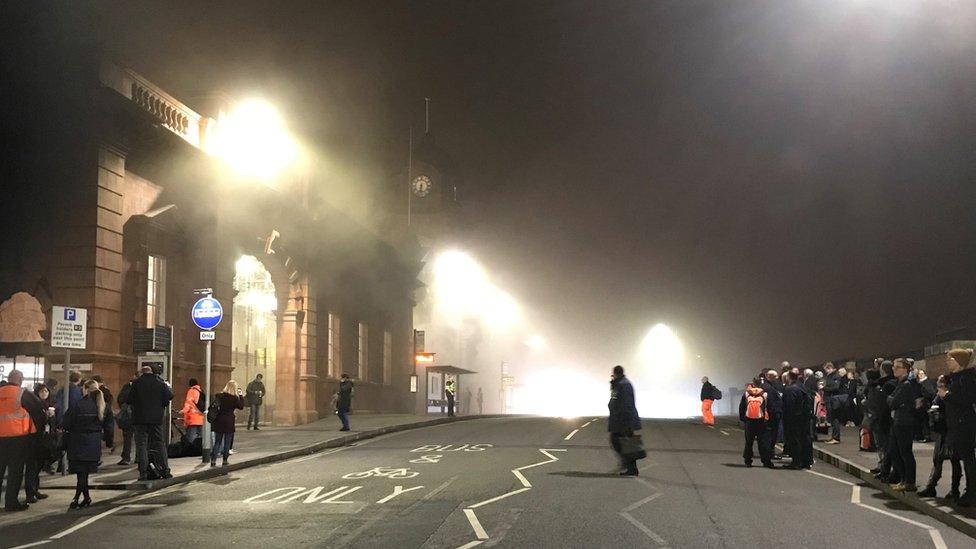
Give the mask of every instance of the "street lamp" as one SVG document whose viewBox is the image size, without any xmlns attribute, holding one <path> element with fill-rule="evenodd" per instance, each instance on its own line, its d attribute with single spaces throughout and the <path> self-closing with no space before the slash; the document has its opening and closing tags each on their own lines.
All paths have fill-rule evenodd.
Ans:
<svg viewBox="0 0 976 549">
<path fill-rule="evenodd" d="M 238 175 L 265 181 L 272 179 L 290 165 L 297 157 L 297 147 L 276 109 L 268 102 L 258 99 L 249 99 L 234 106 L 229 113 L 220 113 L 209 151 L 222 160 Z"/>
</svg>

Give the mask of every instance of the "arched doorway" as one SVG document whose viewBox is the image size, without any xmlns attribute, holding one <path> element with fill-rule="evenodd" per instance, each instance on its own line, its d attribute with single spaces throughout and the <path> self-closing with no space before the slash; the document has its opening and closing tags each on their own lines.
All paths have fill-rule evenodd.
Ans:
<svg viewBox="0 0 976 549">
<path fill-rule="evenodd" d="M 271 274 L 259 259 L 250 255 L 243 255 L 236 261 L 233 287 L 236 292 L 233 305 L 232 364 L 234 371 L 233 376 L 243 388 L 258 375 L 262 374 L 266 391 L 260 416 L 264 423 L 273 417 L 276 398 L 276 355 L 278 320 L 278 301 Z"/>
</svg>

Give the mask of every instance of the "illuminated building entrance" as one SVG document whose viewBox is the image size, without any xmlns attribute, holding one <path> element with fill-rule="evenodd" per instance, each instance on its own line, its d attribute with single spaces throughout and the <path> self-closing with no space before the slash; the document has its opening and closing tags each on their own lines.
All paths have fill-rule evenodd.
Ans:
<svg viewBox="0 0 976 549">
<path fill-rule="evenodd" d="M 243 391 L 257 374 L 262 374 L 266 392 L 260 414 L 261 422 L 270 422 L 273 417 L 276 399 L 276 353 L 278 321 L 278 302 L 271 274 L 255 256 L 243 255 L 236 263 L 233 287 L 236 292 L 233 307 L 232 364 L 234 370 L 232 375 Z"/>
</svg>

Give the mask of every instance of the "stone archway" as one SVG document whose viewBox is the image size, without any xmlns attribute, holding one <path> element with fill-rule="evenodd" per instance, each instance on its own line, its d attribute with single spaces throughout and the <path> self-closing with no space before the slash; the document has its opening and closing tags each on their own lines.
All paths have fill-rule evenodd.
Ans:
<svg viewBox="0 0 976 549">
<path fill-rule="evenodd" d="M 272 274 L 256 256 L 243 255 L 235 262 L 233 312 L 231 365 L 242 389 L 260 374 L 266 390 L 260 415 L 261 420 L 273 419 L 276 404 L 277 360 L 277 338 L 280 313 L 278 296 Z"/>
</svg>

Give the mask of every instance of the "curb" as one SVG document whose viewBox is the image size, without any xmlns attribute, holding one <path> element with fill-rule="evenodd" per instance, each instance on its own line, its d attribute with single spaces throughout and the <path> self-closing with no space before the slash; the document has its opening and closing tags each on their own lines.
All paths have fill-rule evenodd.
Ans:
<svg viewBox="0 0 976 549">
<path fill-rule="evenodd" d="M 223 476 L 228 473 L 262 465 L 291 459 L 320 452 L 327 449 L 346 446 L 358 441 L 370 439 L 386 434 L 462 421 L 514 416 L 494 414 L 435 418 L 430 420 L 388 426 L 343 436 L 323 441 L 299 448 L 250 459 L 220 467 L 208 468 L 198 471 L 166 479 L 151 481 L 133 481 L 122 483 L 109 483 L 89 486 L 93 490 L 127 491 L 147 493 L 178 484 Z M 61 489 L 75 490 L 75 487 L 48 487 L 52 490 Z"/>
<path fill-rule="evenodd" d="M 921 499 L 917 496 L 891 490 L 888 485 L 879 481 L 866 469 L 848 460 L 814 445 L 813 450 L 814 456 L 820 460 L 856 477 L 865 483 L 908 506 L 929 516 L 971 537 L 976 538 L 976 524 L 971 523 L 944 509 Z"/>
</svg>

